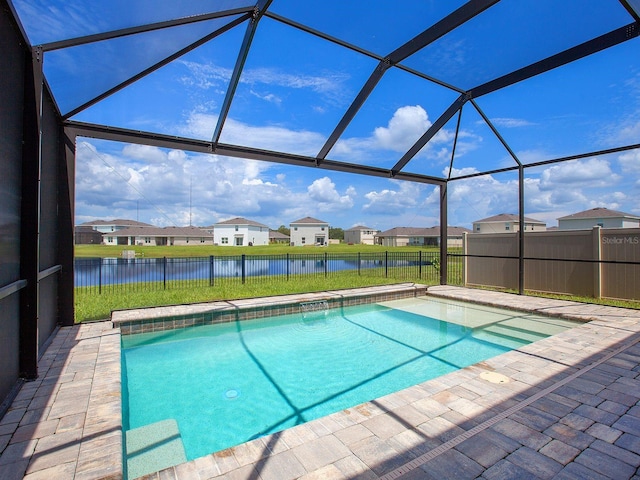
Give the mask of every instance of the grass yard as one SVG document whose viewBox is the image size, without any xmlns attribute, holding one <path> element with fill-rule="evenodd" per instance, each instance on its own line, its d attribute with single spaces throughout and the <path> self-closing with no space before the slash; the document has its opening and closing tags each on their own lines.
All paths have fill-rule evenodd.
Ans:
<svg viewBox="0 0 640 480">
<path fill-rule="evenodd" d="M 221 300 L 290 294 L 408 282 L 427 283 L 426 278 L 396 278 L 391 271 L 388 278 L 378 274 L 372 276 L 371 272 L 360 275 L 352 271 L 346 271 L 326 277 L 315 275 L 300 275 L 287 281 L 277 276 L 273 278 L 255 277 L 242 284 L 232 280 L 217 280 L 215 286 L 185 285 L 172 285 L 169 281 L 166 289 L 153 285 L 136 284 L 135 289 L 125 285 L 104 287 L 101 294 L 96 294 L 95 289 L 75 288 L 75 310 L 76 322 L 109 318 L 112 310 L 163 305 L 181 304 Z M 178 258 L 193 257 L 253 255 L 314 254 L 368 253 L 391 252 L 428 252 L 432 254 L 440 250 L 436 247 L 396 247 L 338 244 L 321 247 L 292 247 L 286 244 L 274 244 L 265 246 L 239 247 L 202 245 L 186 246 L 131 246 L 75 245 L 75 258 L 120 258 L 123 250 L 134 250 L 137 258 Z"/>
<path fill-rule="evenodd" d="M 272 281 L 256 279 L 244 284 L 233 281 L 218 281 L 214 287 L 202 286 L 174 288 L 163 290 L 149 286 L 138 288 L 133 291 L 126 288 L 111 288 L 98 295 L 82 288 L 75 288 L 75 322 L 108 319 L 113 310 L 136 308 L 164 305 L 172 305 L 269 296 L 311 292 L 410 282 L 425 283 L 422 279 L 402 280 L 377 276 L 360 276 L 355 272 L 345 272 L 338 275 L 333 275 L 329 277 L 301 276 L 292 277 L 289 281 L 281 280 Z"/>
<path fill-rule="evenodd" d="M 145 246 L 75 245 L 75 257 L 122 257 L 122 250 L 134 250 L 138 257 L 158 258 L 165 257 L 198 257 L 234 255 L 273 255 L 289 253 L 293 254 L 332 253 L 371 253 L 388 251 L 413 252 L 422 250 L 424 252 L 435 252 L 439 251 L 438 247 L 389 247 L 377 245 L 350 245 L 343 243 L 321 247 L 310 246 L 302 247 L 292 247 L 286 244 L 274 244 L 263 246 L 255 246 L 249 247 L 200 245 L 188 246 Z"/>
</svg>

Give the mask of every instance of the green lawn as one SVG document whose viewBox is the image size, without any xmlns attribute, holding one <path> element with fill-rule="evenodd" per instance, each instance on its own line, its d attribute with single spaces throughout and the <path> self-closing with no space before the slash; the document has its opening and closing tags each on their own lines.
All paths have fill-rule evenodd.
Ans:
<svg viewBox="0 0 640 480">
<path fill-rule="evenodd" d="M 298 275 L 287 280 L 281 276 L 248 278 L 244 284 L 235 279 L 218 279 L 214 286 L 190 285 L 184 282 L 176 283 L 167 282 L 166 290 L 162 285 L 146 284 L 132 284 L 116 286 L 104 286 L 99 294 L 95 288 L 75 288 L 76 322 L 109 318 L 112 310 L 153 306 L 191 303 L 319 291 L 408 282 L 423 283 L 436 283 L 440 277 L 434 266 L 426 267 L 421 278 L 408 278 L 406 271 L 400 269 L 396 273 L 391 267 L 386 278 L 383 270 L 374 269 L 360 274 L 352 271 L 334 272 L 326 277 L 315 275 Z M 122 250 L 135 250 L 137 257 L 192 257 L 252 255 L 313 254 L 370 253 L 387 252 L 428 252 L 432 255 L 440 250 L 436 247 L 392 247 L 338 244 L 321 247 L 292 247 L 288 245 L 276 244 L 265 246 L 241 247 L 201 246 L 173 246 L 157 247 L 89 245 L 75 245 L 75 257 L 122 257 Z"/>
<path fill-rule="evenodd" d="M 156 258 L 161 257 L 187 257 L 228 256 L 245 254 L 250 255 L 271 255 L 291 253 L 301 254 L 314 253 L 345 253 L 397 251 L 405 252 L 424 251 L 435 252 L 439 251 L 438 247 L 390 247 L 375 245 L 350 245 L 342 243 L 323 247 L 308 246 L 304 247 L 292 247 L 286 244 L 275 244 L 264 246 L 256 246 L 248 247 L 199 245 L 189 246 L 122 246 L 100 245 L 75 245 L 75 257 L 122 257 L 122 250 L 135 250 L 137 256 Z"/>
<path fill-rule="evenodd" d="M 158 289 L 151 285 L 144 286 L 131 290 L 125 287 L 105 289 L 100 295 L 81 288 L 75 288 L 75 322 L 110 318 L 111 311 L 115 310 L 165 305 L 172 305 L 235 299 L 283 295 L 295 293 L 302 293 L 408 282 L 425 283 L 424 279 L 396 279 L 377 276 L 359 276 L 354 272 L 345 272 L 338 275 L 320 277 L 313 275 L 292 277 L 289 281 L 281 280 L 254 279 L 244 284 L 235 281 L 217 281 L 215 287 L 201 286 L 187 287 L 183 285 L 179 288 Z"/>
</svg>

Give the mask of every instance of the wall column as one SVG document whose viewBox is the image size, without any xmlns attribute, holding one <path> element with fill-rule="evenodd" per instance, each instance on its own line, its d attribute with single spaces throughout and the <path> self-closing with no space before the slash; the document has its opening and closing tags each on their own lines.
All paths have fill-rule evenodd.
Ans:
<svg viewBox="0 0 640 480">
<path fill-rule="evenodd" d="M 448 260 L 447 255 L 448 236 L 447 225 L 448 221 L 447 214 L 447 183 L 440 184 L 440 262 L 440 285 L 447 285 Z"/>
<path fill-rule="evenodd" d="M 37 379 L 38 343 L 39 288 L 39 264 L 40 204 L 41 150 L 42 142 L 42 88 L 43 84 L 42 65 L 42 51 L 34 47 L 31 57 L 25 56 L 24 92 L 22 173 L 21 232 L 20 262 L 21 276 L 28 283 L 20 292 L 20 345 L 19 362 L 20 376 L 27 379 Z"/>
<path fill-rule="evenodd" d="M 59 191 L 58 222 L 58 261 L 62 267 L 60 274 L 58 288 L 58 298 L 59 318 L 58 323 L 64 326 L 70 326 L 74 324 L 74 214 L 75 190 L 75 148 L 76 136 L 68 129 L 64 129 L 62 136 L 62 141 L 59 164 L 58 187 Z"/>
</svg>

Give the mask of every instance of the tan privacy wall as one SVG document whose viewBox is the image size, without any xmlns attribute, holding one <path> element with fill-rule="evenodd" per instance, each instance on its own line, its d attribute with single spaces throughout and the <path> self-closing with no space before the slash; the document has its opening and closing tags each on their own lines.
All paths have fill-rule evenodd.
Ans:
<svg viewBox="0 0 640 480">
<path fill-rule="evenodd" d="M 529 290 L 594 297 L 602 297 L 640 300 L 640 229 L 603 229 L 595 227 L 591 230 L 527 232 L 524 238 L 524 289 Z M 519 238 L 517 233 L 502 233 L 498 234 L 465 234 L 463 250 L 465 256 L 464 283 L 470 286 L 490 286 L 517 290 L 519 274 L 518 268 Z M 608 262 L 631 262 L 636 264 L 614 263 Z"/>
<path fill-rule="evenodd" d="M 609 298 L 634 299 L 640 299 L 640 265 L 636 264 L 640 261 L 640 229 L 602 229 L 600 242 L 602 259 L 617 262 L 635 262 L 636 265 L 605 263 L 601 266 L 602 278 L 607 280 L 602 282 L 601 296 Z"/>
</svg>

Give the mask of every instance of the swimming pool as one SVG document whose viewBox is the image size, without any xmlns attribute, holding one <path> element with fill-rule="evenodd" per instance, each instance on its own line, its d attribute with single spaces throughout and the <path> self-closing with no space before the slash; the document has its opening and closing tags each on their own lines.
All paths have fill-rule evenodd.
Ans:
<svg viewBox="0 0 640 480">
<path fill-rule="evenodd" d="M 369 305 L 237 322 L 123 336 L 123 428 L 128 430 L 170 419 L 175 420 L 188 459 L 192 459 L 347 408 L 470 365 L 574 326 L 574 322 L 426 297 L 419 297 Z"/>
</svg>

